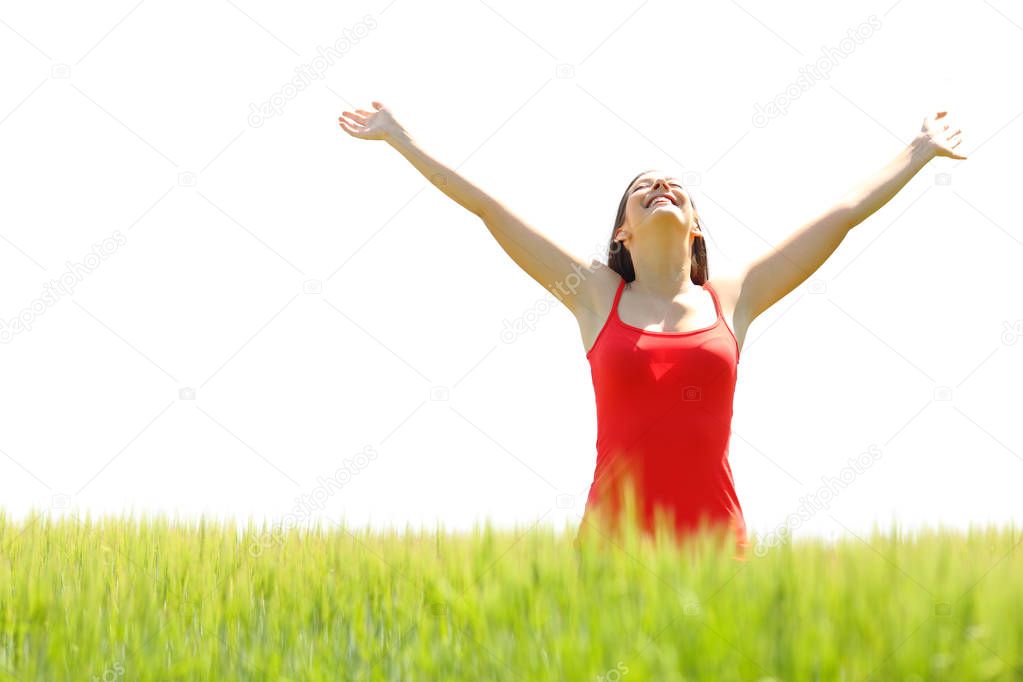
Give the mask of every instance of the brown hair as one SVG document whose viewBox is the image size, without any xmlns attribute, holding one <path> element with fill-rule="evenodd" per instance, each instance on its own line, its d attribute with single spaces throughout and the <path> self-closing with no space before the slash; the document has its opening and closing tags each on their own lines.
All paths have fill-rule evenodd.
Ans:
<svg viewBox="0 0 1023 682">
<path fill-rule="evenodd" d="M 608 266 L 622 277 L 627 283 L 635 280 L 635 272 L 630 253 L 623 243 L 619 242 L 614 239 L 615 234 L 624 222 L 625 210 L 630 190 L 634 182 L 643 175 L 653 170 L 647 170 L 636 175 L 628 184 L 620 202 L 615 220 L 608 251 Z M 706 244 L 702 236 L 696 236 L 693 242 L 691 257 L 692 261 L 691 266 L 690 279 L 694 284 L 703 285 L 709 277 L 709 267 L 707 257 Z M 704 228 L 700 222 L 696 210 L 695 203 L 693 203 L 693 210 L 696 217 L 696 224 L 702 232 Z M 689 199 L 693 201 L 690 194 Z"/>
</svg>

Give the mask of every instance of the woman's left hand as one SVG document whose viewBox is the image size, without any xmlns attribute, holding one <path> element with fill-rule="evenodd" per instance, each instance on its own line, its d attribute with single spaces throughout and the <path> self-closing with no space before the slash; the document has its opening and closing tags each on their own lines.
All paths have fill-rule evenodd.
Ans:
<svg viewBox="0 0 1023 682">
<path fill-rule="evenodd" d="M 934 156 L 943 156 L 961 160 L 968 158 L 954 151 L 962 142 L 962 130 L 951 120 L 946 111 L 941 111 L 926 117 L 917 138 L 919 142 L 930 148 Z"/>
</svg>

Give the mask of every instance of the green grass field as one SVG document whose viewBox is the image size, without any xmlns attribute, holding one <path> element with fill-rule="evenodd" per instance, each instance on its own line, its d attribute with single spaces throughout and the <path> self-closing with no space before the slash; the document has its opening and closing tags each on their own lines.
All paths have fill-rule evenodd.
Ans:
<svg viewBox="0 0 1023 682">
<path fill-rule="evenodd" d="M 807 541 L 783 544 L 743 562 L 706 544 L 695 552 L 633 536 L 574 549 L 572 527 L 559 532 L 547 525 L 500 532 L 484 528 L 475 533 L 376 533 L 331 526 L 282 534 L 224 524 L 173 522 L 161 517 L 84 519 L 37 516 L 16 522 L 0 514 L 0 680 L 603 680 L 609 682 L 692 680 L 1023 680 L 1023 552 L 1019 528 L 991 528 L 963 533 L 937 531 L 899 536 L 891 529 L 829 545 Z"/>
</svg>

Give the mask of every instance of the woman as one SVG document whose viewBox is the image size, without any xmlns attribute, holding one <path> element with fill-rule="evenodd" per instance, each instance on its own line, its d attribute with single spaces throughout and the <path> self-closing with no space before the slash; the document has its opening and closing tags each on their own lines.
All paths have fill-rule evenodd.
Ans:
<svg viewBox="0 0 1023 682">
<path fill-rule="evenodd" d="M 967 158 L 953 151 L 961 144 L 961 133 L 943 111 L 927 116 L 915 140 L 864 184 L 732 276 L 710 279 L 703 228 L 692 197 L 676 176 L 653 169 L 634 176 L 620 202 L 609 245 L 607 266 L 595 260 L 588 264 L 521 219 L 501 203 L 425 152 L 381 102 L 373 101 L 374 110 L 343 111 L 339 126 L 355 138 L 387 141 L 440 190 L 481 219 L 506 253 L 532 278 L 559 298 L 577 319 L 591 369 L 597 408 L 597 461 L 582 523 L 617 531 L 623 518 L 638 522 L 643 531 L 674 530 L 680 538 L 715 530 L 734 540 L 741 559 L 748 544 L 742 511 L 735 492 L 728 456 L 733 397 L 741 348 L 751 322 L 810 276 L 833 253 L 849 231 L 889 201 L 932 157 Z M 574 274 L 575 285 L 562 286 Z"/>
</svg>

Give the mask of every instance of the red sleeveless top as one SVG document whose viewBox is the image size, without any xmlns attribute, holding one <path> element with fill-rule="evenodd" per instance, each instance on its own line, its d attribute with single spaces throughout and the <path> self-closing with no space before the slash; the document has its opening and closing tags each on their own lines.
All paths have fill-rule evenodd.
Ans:
<svg viewBox="0 0 1023 682">
<path fill-rule="evenodd" d="M 618 286 L 611 311 L 588 355 L 595 394 L 597 419 L 596 464 L 583 518 L 584 523 L 596 520 L 594 512 L 610 511 L 614 520 L 621 509 L 626 486 L 635 494 L 635 510 L 645 530 L 653 531 L 656 516 L 667 514 L 679 534 L 695 531 L 704 523 L 733 532 L 740 555 L 748 544 L 742 510 L 734 488 L 728 455 L 739 352 L 738 342 L 724 319 L 716 292 L 707 284 L 703 285 L 715 302 L 716 322 L 702 329 L 682 332 L 652 332 L 624 323 L 618 315 L 618 305 L 625 282 L 624 278 Z"/>
</svg>

